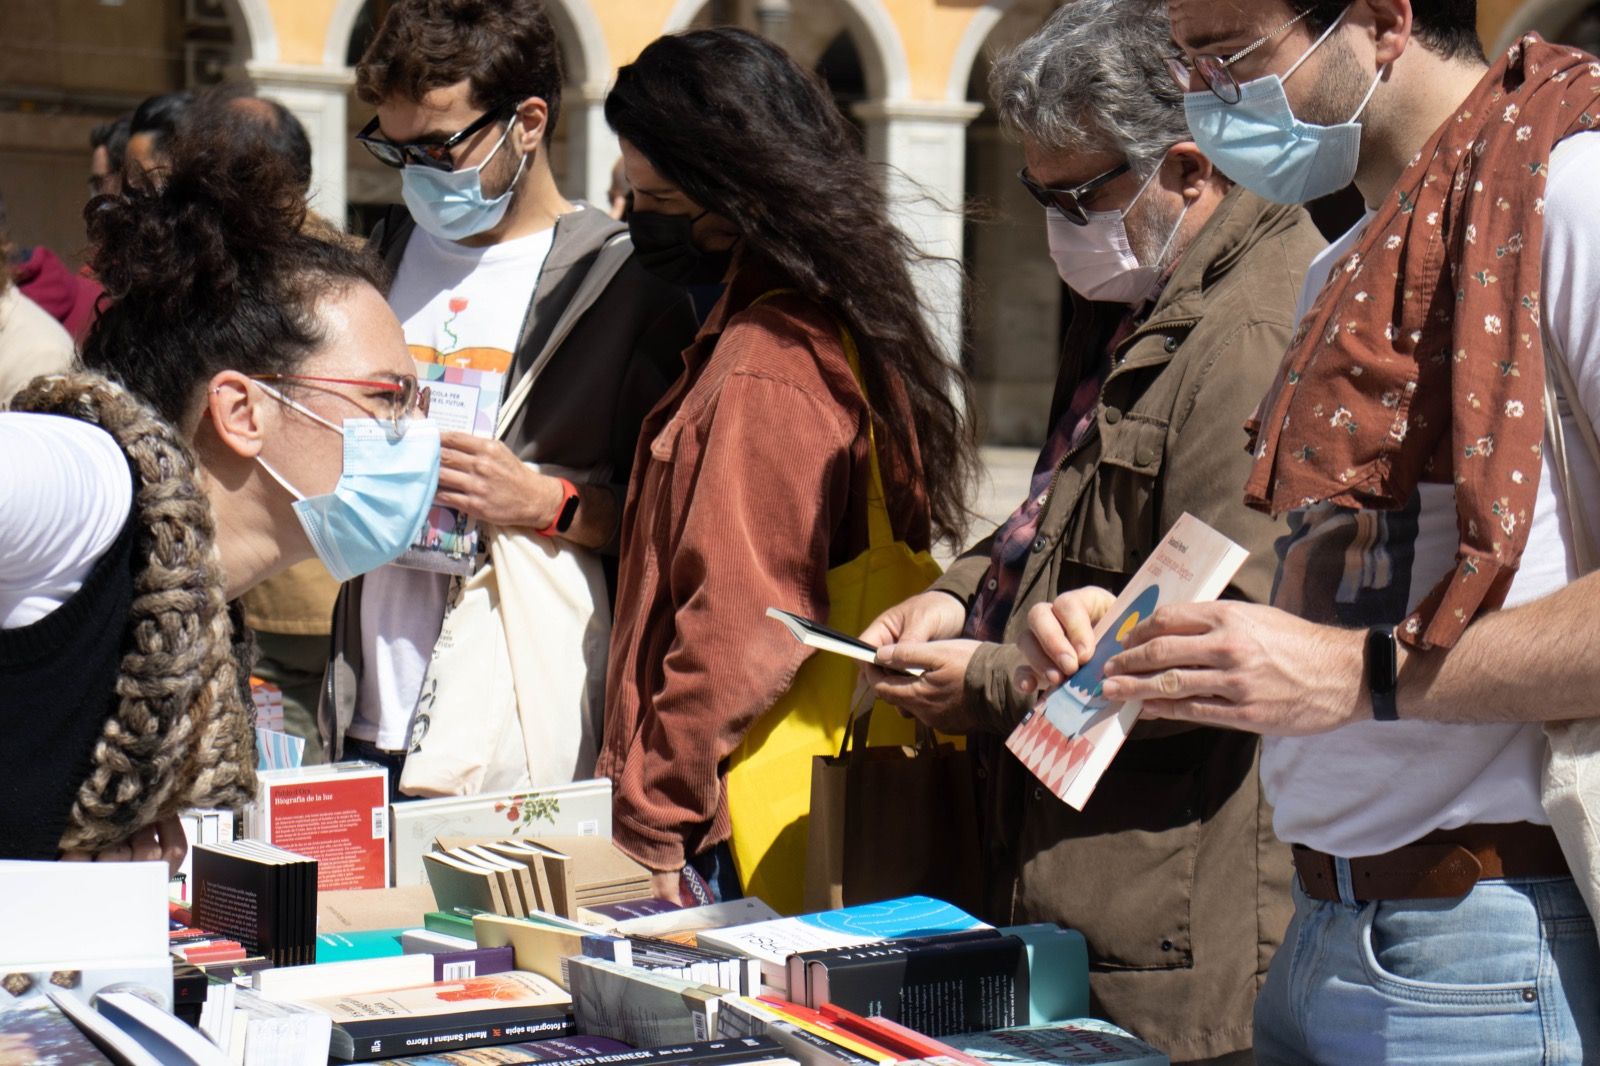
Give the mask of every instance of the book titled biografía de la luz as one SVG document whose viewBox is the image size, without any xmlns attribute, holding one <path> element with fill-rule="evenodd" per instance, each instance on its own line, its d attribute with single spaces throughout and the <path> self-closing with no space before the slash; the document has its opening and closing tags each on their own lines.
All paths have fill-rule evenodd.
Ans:
<svg viewBox="0 0 1600 1066">
<path fill-rule="evenodd" d="M 1122 651 L 1131 631 L 1161 606 L 1207 602 L 1219 598 L 1249 554 L 1246 550 L 1193 516 L 1185 513 L 1143 565 L 1095 629 L 1096 644 L 1093 656 L 1065 683 L 1047 696 L 1023 721 L 1007 740 L 1007 748 L 1061 800 L 1080 811 L 1130 732 L 1142 709 L 1141 702 L 1112 703 L 1102 694 L 1105 664 Z"/>
</svg>

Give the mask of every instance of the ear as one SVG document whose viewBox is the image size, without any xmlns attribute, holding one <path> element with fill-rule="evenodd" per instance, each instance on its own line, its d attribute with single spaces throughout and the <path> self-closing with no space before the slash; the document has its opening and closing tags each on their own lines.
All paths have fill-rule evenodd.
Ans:
<svg viewBox="0 0 1600 1066">
<path fill-rule="evenodd" d="M 1193 141 L 1183 141 L 1173 146 L 1170 150 L 1164 167 L 1170 175 L 1175 176 L 1178 189 L 1185 201 L 1191 205 L 1200 198 L 1219 175 L 1211 161 Z M 1167 181 L 1170 187 L 1173 180 L 1169 177 Z"/>
<path fill-rule="evenodd" d="M 248 461 L 260 454 L 266 431 L 264 424 L 265 413 L 260 390 L 252 387 L 248 378 L 236 371 L 221 371 L 208 383 L 203 419 L 208 415 L 215 436 L 224 447 Z"/>
<path fill-rule="evenodd" d="M 528 154 L 535 152 L 544 141 L 549 115 L 548 103 L 540 97 L 529 97 L 518 106 L 515 113 L 515 131 L 513 135 L 514 146 L 519 153 Z"/>
<path fill-rule="evenodd" d="M 1411 42 L 1413 26 L 1413 0 L 1358 0 L 1365 7 L 1371 23 L 1376 57 L 1376 64 L 1379 68 L 1392 64 L 1404 53 Z"/>
</svg>

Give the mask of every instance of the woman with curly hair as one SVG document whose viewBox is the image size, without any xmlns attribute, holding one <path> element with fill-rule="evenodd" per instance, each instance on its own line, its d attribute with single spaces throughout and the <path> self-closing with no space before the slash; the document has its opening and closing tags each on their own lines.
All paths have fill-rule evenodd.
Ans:
<svg viewBox="0 0 1600 1066">
<path fill-rule="evenodd" d="M 684 373 L 645 423 L 627 506 L 607 692 L 605 742 L 598 772 L 616 781 L 614 834 L 619 846 L 656 872 L 658 893 L 676 899 L 688 866 L 722 895 L 732 894 L 725 761 L 789 686 L 806 652 L 763 613 L 772 606 L 821 620 L 829 615 L 828 571 L 860 556 L 868 545 L 868 499 L 874 440 L 894 535 L 919 551 L 940 536 L 959 542 L 975 459 L 963 375 L 941 352 L 928 329 L 910 272 L 922 257 L 889 218 L 883 180 L 820 81 L 771 43 L 742 31 L 721 29 L 661 38 L 621 71 L 606 104 L 606 118 L 619 136 L 632 203 L 629 222 L 636 253 L 647 268 L 683 285 L 727 283 L 685 360 Z"/>
<path fill-rule="evenodd" d="M 161 185 L 94 200 L 85 211 L 99 275 L 112 301 L 98 318 L 82 353 L 87 372 L 35 379 L 0 416 L 0 781 L 0 858 L 182 858 L 185 846 L 176 813 L 190 806 L 239 806 L 253 796 L 255 758 L 244 642 L 226 604 L 266 578 L 315 555 L 344 579 L 390 561 L 418 530 L 437 486 L 438 436 L 431 424 L 410 419 L 417 389 L 400 328 L 379 291 L 378 271 L 359 251 L 303 231 L 304 203 L 290 167 L 252 138 L 217 120 L 175 135 Z"/>
</svg>

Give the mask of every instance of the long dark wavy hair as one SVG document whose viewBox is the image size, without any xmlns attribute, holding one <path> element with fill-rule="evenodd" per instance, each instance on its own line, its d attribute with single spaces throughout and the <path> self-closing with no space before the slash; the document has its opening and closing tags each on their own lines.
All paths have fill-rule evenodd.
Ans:
<svg viewBox="0 0 1600 1066">
<path fill-rule="evenodd" d="M 621 71 L 604 107 L 609 125 L 699 206 L 729 220 L 743 236 L 743 254 L 763 261 L 849 328 L 858 346 L 870 396 L 885 397 L 891 379 L 903 387 L 910 400 L 910 422 L 890 404 L 874 409 L 883 429 L 877 443 L 923 471 L 936 536 L 960 544 L 969 516 L 966 501 L 977 470 L 969 381 L 944 355 L 930 331 L 909 268 L 926 257 L 890 219 L 883 171 L 865 159 L 856 130 L 844 119 L 822 82 L 769 41 L 742 30 L 721 28 L 659 38 Z M 907 454 L 914 439 L 920 456 Z"/>
</svg>

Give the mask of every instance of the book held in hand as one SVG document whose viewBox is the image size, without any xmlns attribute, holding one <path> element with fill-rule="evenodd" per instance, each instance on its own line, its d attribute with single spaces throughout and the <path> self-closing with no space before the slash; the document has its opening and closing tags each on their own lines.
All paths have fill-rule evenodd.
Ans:
<svg viewBox="0 0 1600 1066">
<path fill-rule="evenodd" d="M 444 353 L 425 346 L 411 345 L 425 416 L 439 425 L 440 430 L 467 433 L 482 437 L 494 437 L 506 382 L 511 366 L 511 353 L 495 348 L 467 347 Z M 456 575 L 472 574 L 482 547 L 480 524 L 455 509 L 435 504 L 431 509 L 415 543 L 395 561 L 400 566 Z M 467 301 L 460 300 L 464 312 Z"/>
<path fill-rule="evenodd" d="M 920 677 L 925 672 L 919 668 L 894 669 L 877 663 L 877 650 L 873 646 L 814 620 L 774 607 L 768 607 L 766 616 L 782 623 L 799 642 L 815 649 L 872 664 L 888 672 Z"/>
<path fill-rule="evenodd" d="M 1082 810 L 1111 761 L 1131 731 L 1142 707 L 1140 702 L 1112 703 L 1103 694 L 1104 667 L 1121 651 L 1130 632 L 1162 606 L 1207 602 L 1220 596 L 1249 554 L 1246 550 L 1191 515 L 1184 514 L 1132 579 L 1095 629 L 1096 648 L 1090 660 L 1024 719 L 1007 740 L 1007 748 L 1055 795 L 1074 809 Z"/>
</svg>

